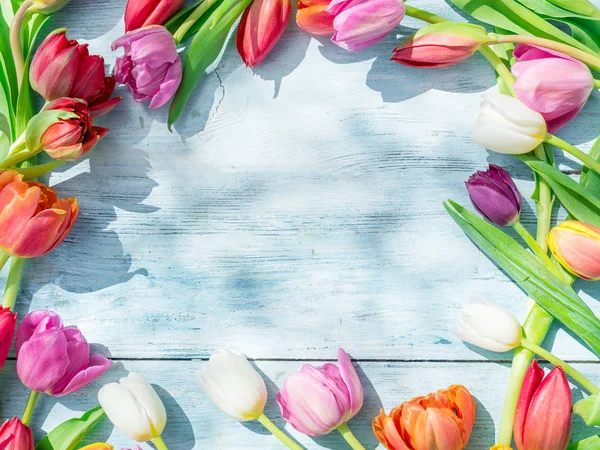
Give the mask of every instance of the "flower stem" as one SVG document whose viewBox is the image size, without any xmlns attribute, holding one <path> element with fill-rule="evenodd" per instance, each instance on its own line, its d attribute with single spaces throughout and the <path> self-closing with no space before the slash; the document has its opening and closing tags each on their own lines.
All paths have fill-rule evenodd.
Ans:
<svg viewBox="0 0 600 450">
<path fill-rule="evenodd" d="M 341 425 L 337 430 L 341 433 L 344 439 L 345 439 L 352 449 L 357 450 L 366 450 L 364 446 L 360 443 L 348 427 L 346 423 Z"/>
<path fill-rule="evenodd" d="M 14 310 L 14 307 L 18 293 L 23 273 L 25 263 L 25 259 L 17 257 L 13 257 L 12 259 L 9 273 L 2 302 L 2 306 Z"/>
<path fill-rule="evenodd" d="M 155 438 L 150 441 L 156 446 L 157 450 L 168 450 L 168 448 L 165 443 L 161 436 L 159 436 Z"/>
<path fill-rule="evenodd" d="M 21 39 L 22 27 L 29 13 L 29 8 L 33 5 L 33 0 L 26 0 L 21 4 L 14 17 L 10 27 L 10 42 L 11 50 L 15 66 L 18 86 L 20 88 L 24 74 L 25 64 Z"/>
<path fill-rule="evenodd" d="M 594 79 L 594 84 L 595 88 L 600 89 L 600 80 L 596 79 Z"/>
<path fill-rule="evenodd" d="M 600 174 L 600 163 L 594 159 L 586 153 L 569 143 L 560 138 L 551 134 L 547 134 L 545 138 L 545 142 L 560 148 L 570 154 L 574 156 L 582 162 L 588 167 L 596 172 Z"/>
<path fill-rule="evenodd" d="M 520 222 L 516 222 L 513 226 L 513 229 L 517 232 L 538 258 L 546 267 L 549 270 L 563 281 L 570 284 L 571 280 L 564 279 L 563 272 L 560 271 L 548 255 L 546 244 L 543 248 Z M 547 236 L 549 231 L 542 230 L 541 232 Z"/>
<path fill-rule="evenodd" d="M 209 8 L 215 4 L 217 0 L 204 0 L 195 9 L 173 35 L 176 44 L 179 44 L 186 34 L 195 23 L 207 12 Z"/>
<path fill-rule="evenodd" d="M 295 450 L 303 450 L 303 448 L 299 445 L 290 437 L 283 431 L 278 428 L 264 413 L 256 419 L 264 426 L 264 427 L 276 437 L 285 445 L 290 449 Z"/>
<path fill-rule="evenodd" d="M 29 395 L 24 411 L 23 415 L 21 420 L 24 425 L 29 426 L 31 419 L 37 400 L 39 396 L 40 392 L 32 390 Z"/>
<path fill-rule="evenodd" d="M 6 253 L 2 251 L 0 251 L 0 269 L 1 271 L 4 266 L 9 259 L 10 257 L 11 256 Z"/>
<path fill-rule="evenodd" d="M 596 70 L 600 70 L 600 57 L 591 54 L 572 46 L 548 39 L 533 36 L 521 35 L 498 35 L 495 43 L 501 44 L 504 43 L 512 43 L 516 44 L 521 43 L 529 44 L 560 52 L 577 59 L 585 63 L 589 66 Z"/>
<path fill-rule="evenodd" d="M 550 352 L 532 342 L 522 338 L 521 345 L 532 352 L 545 359 L 556 366 L 560 367 L 570 376 L 589 392 L 592 394 L 596 394 L 600 392 L 600 389 L 592 382 L 580 372 L 570 365 Z"/>
</svg>

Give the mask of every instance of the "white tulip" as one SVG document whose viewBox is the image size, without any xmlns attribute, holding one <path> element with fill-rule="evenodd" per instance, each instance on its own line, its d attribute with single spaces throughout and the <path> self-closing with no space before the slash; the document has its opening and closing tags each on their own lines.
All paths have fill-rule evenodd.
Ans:
<svg viewBox="0 0 600 450">
<path fill-rule="evenodd" d="M 532 151 L 543 142 L 547 133 L 546 122 L 541 114 L 528 108 L 525 104 L 516 98 L 496 93 L 492 93 L 483 96 L 480 107 L 473 129 L 473 139 L 478 144 L 496 152 L 508 154 L 524 154 Z"/>
<path fill-rule="evenodd" d="M 167 417 L 164 405 L 153 387 L 141 375 L 131 372 L 126 378 L 122 378 L 119 383 L 110 383 L 101 388 L 98 395 L 99 402 L 109 419 L 118 429 L 131 438 L 139 442 L 146 442 L 160 437 L 166 425 Z"/>
<path fill-rule="evenodd" d="M 458 327 L 454 331 L 455 335 L 464 341 L 490 351 L 499 352 L 505 352 L 520 346 L 522 338 L 522 330 L 521 325 L 517 319 L 507 310 L 491 302 L 480 299 L 474 299 L 463 305 Z"/>
<path fill-rule="evenodd" d="M 237 421 L 242 422 L 256 419 L 263 414 L 267 398 L 267 392 L 264 380 L 261 376 L 241 353 L 236 352 L 221 348 L 209 359 L 206 369 L 199 379 L 201 387 L 212 402 L 225 413 Z"/>
</svg>

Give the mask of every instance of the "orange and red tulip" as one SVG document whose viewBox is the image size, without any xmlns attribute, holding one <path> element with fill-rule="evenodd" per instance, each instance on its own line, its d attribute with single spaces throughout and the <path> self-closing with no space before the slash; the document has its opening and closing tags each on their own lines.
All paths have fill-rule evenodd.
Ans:
<svg viewBox="0 0 600 450">
<path fill-rule="evenodd" d="M 458 385 L 452 385 L 447 389 L 438 391 L 422 397 L 417 397 L 393 409 L 387 416 L 382 409 L 380 415 L 373 420 L 373 431 L 378 440 L 389 450 L 463 450 L 468 443 L 474 424 L 476 407 L 472 396 L 464 386 Z"/>
<path fill-rule="evenodd" d="M 327 11 L 331 0 L 298 0 L 297 4 L 298 10 L 296 18 L 298 26 L 308 33 L 316 35 L 330 35 L 335 31 L 333 26 L 334 16 Z"/>
<path fill-rule="evenodd" d="M 79 208 L 76 198 L 59 199 L 55 191 L 51 188 L 39 183 L 31 181 L 23 181 L 23 176 L 13 171 L 0 172 L 0 248 L 8 254 L 23 258 L 39 257 L 49 252 L 62 242 L 69 233 L 79 214 Z"/>
</svg>

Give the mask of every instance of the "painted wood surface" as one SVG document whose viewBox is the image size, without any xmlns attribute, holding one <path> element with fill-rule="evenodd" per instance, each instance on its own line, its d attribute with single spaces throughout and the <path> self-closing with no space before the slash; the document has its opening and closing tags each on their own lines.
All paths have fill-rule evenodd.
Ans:
<svg viewBox="0 0 600 450">
<path fill-rule="evenodd" d="M 533 189 L 532 177 L 525 167 L 509 157 L 488 153 L 470 140 L 470 124 L 482 93 L 494 88 L 492 69 L 478 56 L 459 66 L 429 72 L 406 68 L 389 61 L 391 49 L 420 23 L 409 19 L 384 41 L 359 54 L 345 52 L 324 39 L 311 39 L 292 23 L 268 60 L 254 71 L 244 67 L 231 42 L 216 69 L 206 76 L 172 135 L 166 128 L 166 110 L 152 111 L 135 103 L 123 87 L 124 102 L 101 123 L 112 131 L 87 159 L 52 175 L 50 181 L 62 196 L 77 196 L 83 212 L 68 240 L 51 254 L 30 263 L 17 308 L 21 316 L 31 309 L 50 308 L 62 315 L 67 324 L 76 324 L 97 349 L 120 363 L 103 381 L 118 379 L 127 370 L 143 371 L 168 399 L 171 424 L 167 436 L 174 449 L 279 448 L 271 437 L 247 430 L 219 415 L 201 394 L 194 377 L 201 364 L 218 346 L 234 346 L 258 361 L 257 366 L 277 384 L 304 359 L 329 360 L 341 345 L 357 359 L 368 387 L 367 408 L 354 425 L 371 449 L 375 447 L 368 425 L 382 402 L 386 409 L 409 398 L 458 382 L 472 389 L 481 405 L 472 450 L 490 446 L 502 401 L 510 354 L 493 354 L 465 346 L 451 334 L 462 303 L 469 296 L 488 297 L 524 318 L 526 297 L 495 265 L 480 254 L 445 213 L 441 202 L 449 197 L 468 205 L 463 181 L 490 161 L 509 168 L 527 198 Z M 75 0 L 52 20 L 51 27 L 67 26 L 71 37 L 87 43 L 112 66 L 117 55 L 109 51 L 110 43 L 121 34 L 125 0 Z M 34 426 L 46 430 L 72 412 L 92 407 L 99 383 L 68 399 L 45 400 Z M 578 120 L 563 129 L 561 136 L 587 150 L 598 134 L 599 96 L 595 93 Z M 594 356 L 558 326 L 547 341 L 560 356 L 580 362 L 585 373 L 598 374 Z M 25 395 L 8 367 L 0 377 L 4 415 L 18 413 Z M 415 5 L 452 19 L 464 19 L 442 0 L 414 0 Z M 597 313 L 600 289 L 588 282 L 576 285 Z M 308 447 L 346 448 L 338 439 L 304 440 Z M 581 166 L 559 154 L 561 168 L 576 177 Z M 524 224 L 535 229 L 531 201 L 524 210 Z M 115 431 L 110 438 L 115 445 L 129 444 Z M 18 397 L 6 401 L 6 391 L 16 389 Z M 111 433 L 104 427 L 101 438 Z"/>
</svg>

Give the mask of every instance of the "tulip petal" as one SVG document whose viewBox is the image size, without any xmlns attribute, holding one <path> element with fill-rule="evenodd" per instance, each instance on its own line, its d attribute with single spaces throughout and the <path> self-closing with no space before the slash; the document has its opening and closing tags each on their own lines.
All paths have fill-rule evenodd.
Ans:
<svg viewBox="0 0 600 450">
<path fill-rule="evenodd" d="M 416 446 L 415 450 L 463 450 L 467 443 L 462 440 L 460 428 L 457 423 L 456 417 L 449 409 L 428 408 L 425 412 L 420 415 L 415 430 L 415 437 Z"/>
<path fill-rule="evenodd" d="M 17 373 L 22 383 L 30 389 L 41 392 L 45 391 L 59 381 L 63 376 L 69 363 L 69 358 L 67 352 L 67 341 L 62 331 L 53 329 L 40 333 L 36 333 L 21 346 L 17 360 Z"/>
<path fill-rule="evenodd" d="M 330 35 L 335 31 L 333 26 L 334 16 L 333 16 L 327 12 L 328 4 L 318 4 L 320 5 L 311 6 L 298 10 L 296 18 L 297 25 L 306 32 L 315 35 Z"/>
<path fill-rule="evenodd" d="M 98 354 L 95 354 L 90 357 L 88 356 L 86 368 L 75 374 L 70 380 L 66 386 L 53 389 L 51 395 L 59 397 L 68 395 L 82 388 L 98 378 L 106 372 L 111 367 L 112 362 L 103 356 Z"/>
<path fill-rule="evenodd" d="M 97 104 L 89 108 L 90 114 L 92 118 L 96 118 L 101 116 L 113 110 L 122 99 L 121 97 L 116 97 L 102 103 Z"/>
<path fill-rule="evenodd" d="M 158 436 L 162 434 L 166 425 L 166 411 L 163 403 L 154 389 L 147 380 L 136 373 L 130 372 L 127 378 L 122 378 L 120 381 L 121 384 L 129 389 L 145 411 L 154 433 Z"/>
<path fill-rule="evenodd" d="M 341 347 L 338 351 L 338 360 L 340 375 L 348 390 L 350 397 L 350 406 L 352 413 L 348 419 L 348 420 L 353 417 L 359 412 L 363 405 L 364 399 L 364 395 L 363 388 L 357 373 L 349 357 L 345 351 Z"/>
<path fill-rule="evenodd" d="M 3 208 L 0 214 L 0 245 L 8 254 L 15 254 L 15 247 L 22 239 L 22 233 L 30 219 L 36 211 L 41 194 L 41 190 L 37 187 L 32 187 L 27 189 L 24 194 L 15 196 L 11 202 Z M 1 196 L 5 193 L 6 189 L 0 195 Z"/>
<path fill-rule="evenodd" d="M 533 397 L 544 377 L 544 371 L 539 366 L 536 360 L 534 360 L 527 372 L 522 386 L 517 405 L 514 423 L 514 438 L 518 450 L 523 450 L 525 449 L 524 445 L 525 427 L 531 401 Z"/>
<path fill-rule="evenodd" d="M 15 346 L 16 352 L 18 357 L 22 345 L 34 335 L 34 333 L 41 333 L 52 329 L 61 330 L 64 328 L 61 318 L 54 312 L 46 310 L 36 310 L 27 314 L 18 328 Z"/>
<path fill-rule="evenodd" d="M 14 240 L 12 250 L 16 254 L 28 257 L 38 257 L 43 255 L 50 250 L 59 236 L 59 230 L 63 229 L 69 218 L 65 211 L 56 209 L 48 209 L 41 212 L 27 222 L 26 226 L 21 230 L 20 237 Z"/>
<path fill-rule="evenodd" d="M 373 431 L 375 436 L 381 444 L 390 450 L 411 450 L 411 448 L 406 444 L 395 425 L 391 417 L 385 415 L 384 410 L 380 409 L 380 415 L 373 420 Z"/>
<path fill-rule="evenodd" d="M 92 55 L 79 58 L 77 73 L 69 94 L 70 97 L 85 99 L 93 98 L 99 95 L 104 84 L 105 75 L 104 60 L 100 55 Z"/>
</svg>

